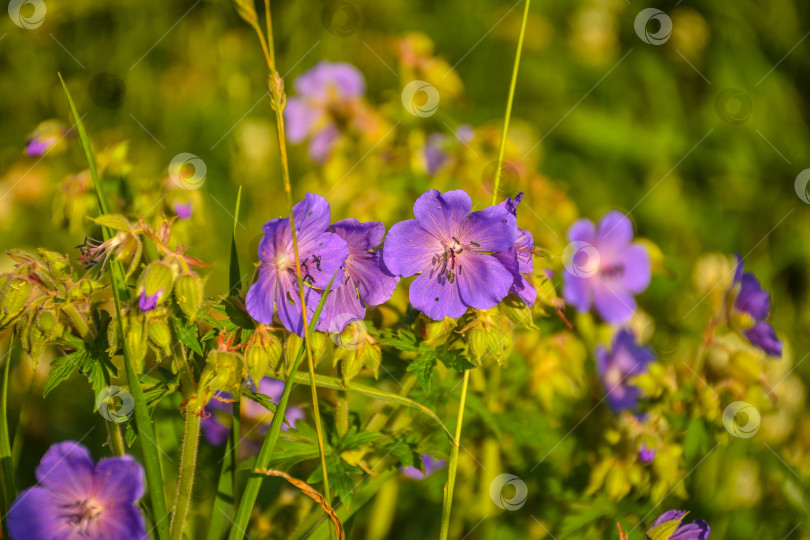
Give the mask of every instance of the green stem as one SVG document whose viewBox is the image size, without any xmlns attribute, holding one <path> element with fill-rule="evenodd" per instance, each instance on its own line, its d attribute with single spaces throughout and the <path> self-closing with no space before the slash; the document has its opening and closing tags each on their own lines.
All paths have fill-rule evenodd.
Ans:
<svg viewBox="0 0 810 540">
<path fill-rule="evenodd" d="M 118 424 L 107 420 L 105 423 L 107 428 L 109 445 L 114 456 L 123 456 L 125 453 L 124 441 Z"/>
<path fill-rule="evenodd" d="M 237 453 L 240 429 L 240 403 L 237 399 L 233 404 L 232 414 L 233 418 L 231 431 L 222 461 L 222 465 L 217 488 L 217 492 L 207 533 L 206 540 L 218 540 L 222 538 L 232 514 L 237 501 L 234 496 L 238 493 L 236 483 Z"/>
<path fill-rule="evenodd" d="M 2 386 L 0 386 L 0 458 L 2 478 L 0 485 L 2 496 L 0 511 L 2 516 L 2 526 L 3 538 L 8 538 L 8 533 L 6 523 L 7 514 L 11 504 L 16 497 L 16 490 L 14 476 L 14 468 L 12 464 L 12 456 L 9 432 L 7 407 L 8 393 L 8 384 L 14 337 L 15 333 L 11 332 L 7 351 L 4 361 Z"/>
<path fill-rule="evenodd" d="M 169 531 L 163 488 L 163 483 L 157 446 L 154 431 L 142 388 L 124 340 L 122 348 L 128 385 L 134 401 L 135 426 L 141 442 L 146 479 L 151 500 L 158 540 L 167 540 Z M 91 147 L 89 138 L 64 80 L 59 73 L 59 77 L 66 95 L 71 112 L 76 122 L 76 126 L 94 184 L 101 212 L 107 214 L 109 210 L 101 185 Z M 123 268 L 120 262 L 111 262 L 109 266 L 119 335 L 125 336 L 121 315 L 123 302 L 128 297 Z M 102 227 L 102 233 L 105 240 L 112 238 L 112 232 L 106 227 Z"/>
<path fill-rule="evenodd" d="M 185 413 L 185 431 L 182 449 L 180 469 L 174 512 L 171 519 L 170 536 L 171 540 L 182 540 L 184 527 L 190 504 L 193 486 L 199 439 L 200 424 L 201 418 L 198 414 L 191 412 L 187 409 Z"/>
<path fill-rule="evenodd" d="M 455 436 L 452 444 L 448 470 L 448 481 L 446 488 L 443 509 L 440 539 L 444 540 L 448 538 L 454 487 L 458 464 L 458 458 L 464 410 L 469 379 L 470 371 L 466 370 L 464 374 Z M 494 180 L 491 205 L 495 205 L 498 201 L 498 195 L 509 125 L 513 103 L 521 55 L 530 6 L 530 0 L 526 0 L 517 47 L 509 91 L 499 152 L 498 163 Z"/>
<path fill-rule="evenodd" d="M 455 436 L 452 442 L 449 464 L 448 482 L 445 489 L 441 527 L 440 540 L 447 540 L 449 531 L 450 519 L 454 488 L 457 470 L 460 441 L 468 385 L 470 374 L 470 370 L 465 370 L 464 373 Z"/>
</svg>

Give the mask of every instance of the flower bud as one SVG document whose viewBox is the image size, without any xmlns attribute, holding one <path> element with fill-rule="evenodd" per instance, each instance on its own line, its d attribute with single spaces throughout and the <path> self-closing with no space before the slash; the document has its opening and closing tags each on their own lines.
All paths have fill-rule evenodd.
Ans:
<svg viewBox="0 0 810 540">
<path fill-rule="evenodd" d="M 125 333 L 124 343 L 135 371 L 139 373 L 143 373 L 143 363 L 148 350 L 148 345 L 144 329 L 144 320 L 138 315 L 134 314 L 130 316 Z"/>
<path fill-rule="evenodd" d="M 146 267 L 142 274 L 137 288 L 139 299 L 139 306 L 142 311 L 149 311 L 153 309 L 171 293 L 174 277 L 172 270 L 169 266 L 161 262 L 153 262 Z"/>
<path fill-rule="evenodd" d="M 282 352 L 282 344 L 280 339 L 275 333 L 268 331 L 263 327 L 260 327 L 251 337 L 245 350 L 245 361 L 249 377 L 257 384 L 265 374 L 268 368 L 272 368 L 277 373 L 278 373 Z"/>
<path fill-rule="evenodd" d="M 64 255 L 59 253 L 47 250 L 39 247 L 38 252 L 39 257 L 47 264 L 49 269 L 54 276 L 60 278 L 66 278 L 72 275 L 73 269 L 68 258 Z"/>
<path fill-rule="evenodd" d="M 188 272 L 180 275 L 177 279 L 174 286 L 174 295 L 178 305 L 190 322 L 194 322 L 203 300 L 203 286 L 201 278 L 195 272 Z"/>
<path fill-rule="evenodd" d="M 447 317 L 439 321 L 429 320 L 423 316 L 423 324 L 422 333 L 426 345 L 433 347 L 445 343 L 457 326 L 458 320 Z"/>
<path fill-rule="evenodd" d="M 224 391 L 237 392 L 244 376 L 244 363 L 241 355 L 237 353 L 227 351 L 213 350 L 208 355 L 200 384 L 201 390 L 209 391 Z"/>
<path fill-rule="evenodd" d="M 154 346 L 158 348 L 166 356 L 170 356 L 171 352 L 172 336 L 171 331 L 168 325 L 165 321 L 158 319 L 154 319 L 148 322 L 148 336 Z"/>
<path fill-rule="evenodd" d="M 0 328 L 4 328 L 13 322 L 27 304 L 31 290 L 31 285 L 26 279 L 15 277 L 8 280 L 0 293 Z"/>
</svg>

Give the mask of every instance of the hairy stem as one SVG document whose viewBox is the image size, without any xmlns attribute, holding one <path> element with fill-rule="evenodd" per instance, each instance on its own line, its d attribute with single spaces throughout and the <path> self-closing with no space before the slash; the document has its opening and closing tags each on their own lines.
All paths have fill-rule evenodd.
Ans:
<svg viewBox="0 0 810 540">
<path fill-rule="evenodd" d="M 458 464 L 458 459 L 462 426 L 467 392 L 470 374 L 470 370 L 465 370 L 464 372 L 455 436 L 452 442 L 449 464 L 448 481 L 445 488 L 440 537 L 441 540 L 447 540 L 449 531 L 451 510 L 453 497 L 454 487 Z"/>
<path fill-rule="evenodd" d="M 0 489 L 2 489 L 2 496 L 0 510 L 2 518 L 2 526 L 3 538 L 8 538 L 8 533 L 6 525 L 6 517 L 11 504 L 16 497 L 16 493 L 10 441 L 7 410 L 9 369 L 12 358 L 11 354 L 13 349 L 14 333 L 11 332 L 2 370 L 3 375 L 2 384 L 0 388 L 0 472 L 2 476 L 2 482 L 0 482 Z"/>
<path fill-rule="evenodd" d="M 175 540 L 182 540 L 184 527 L 191 499 L 198 447 L 201 416 L 186 409 L 185 414 L 185 430 L 181 456 L 180 470 L 175 501 L 175 506 L 170 525 L 170 539 Z"/>
<path fill-rule="evenodd" d="M 123 438 L 118 424 L 108 420 L 105 422 L 108 434 L 108 442 L 114 456 L 123 456 L 125 453 L 125 447 Z"/>
</svg>

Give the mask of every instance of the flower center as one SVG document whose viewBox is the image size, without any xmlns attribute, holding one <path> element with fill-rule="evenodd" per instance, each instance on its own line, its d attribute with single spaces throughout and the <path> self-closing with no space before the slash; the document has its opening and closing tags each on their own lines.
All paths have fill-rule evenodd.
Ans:
<svg viewBox="0 0 810 540">
<path fill-rule="evenodd" d="M 619 279 L 623 276 L 625 269 L 623 263 L 613 263 L 599 266 L 597 270 L 601 276 L 605 279 Z"/>
<path fill-rule="evenodd" d="M 90 527 L 94 521 L 100 517 L 102 512 L 102 507 L 91 499 L 84 500 L 62 506 L 66 512 L 60 516 L 68 521 L 77 531 L 81 535 L 86 535 L 90 533 Z"/>
<path fill-rule="evenodd" d="M 605 380 L 606 384 L 609 388 L 613 388 L 621 385 L 622 379 L 622 374 L 619 368 L 615 367 L 611 367 L 606 370 L 605 375 Z"/>
<path fill-rule="evenodd" d="M 461 274 L 462 270 L 462 258 L 460 257 L 466 248 L 462 247 L 462 243 L 455 237 L 451 237 L 450 241 L 444 243 L 444 250 L 433 257 L 433 262 L 439 271 L 439 275 L 444 276 L 450 283 L 454 282 L 457 275 Z M 478 243 L 470 242 L 471 245 L 478 247 Z"/>
</svg>

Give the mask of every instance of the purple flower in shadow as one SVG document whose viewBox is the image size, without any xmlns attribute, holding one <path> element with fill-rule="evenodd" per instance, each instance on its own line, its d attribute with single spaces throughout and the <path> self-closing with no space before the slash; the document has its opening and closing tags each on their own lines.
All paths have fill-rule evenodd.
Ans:
<svg viewBox="0 0 810 540">
<path fill-rule="evenodd" d="M 563 297 L 581 313 L 588 312 L 592 302 L 603 319 L 612 324 L 621 324 L 629 320 L 636 310 L 635 295 L 645 290 L 650 283 L 651 273 L 651 263 L 649 254 L 643 246 L 633 242 L 633 225 L 627 216 L 617 211 L 611 211 L 602 218 L 597 228 L 591 220 L 579 219 L 568 230 L 569 244 L 563 254 L 564 267 L 563 276 Z"/>
<path fill-rule="evenodd" d="M 400 222 L 391 227 L 384 247 L 384 261 L 390 272 L 405 277 L 419 274 L 410 286 L 409 293 L 410 303 L 433 320 L 441 320 L 445 317 L 458 318 L 466 312 L 467 308 L 488 309 L 498 304 L 508 293 L 514 281 L 512 273 L 495 257 L 487 253 L 505 250 L 514 245 L 517 234 L 516 218 L 501 206 L 494 206 L 472 213 L 472 202 L 468 194 L 461 190 L 448 191 L 443 194 L 431 189 L 419 197 L 414 206 L 415 219 Z"/>
<path fill-rule="evenodd" d="M 755 346 L 761 349 L 769 356 L 778 358 L 782 357 L 782 343 L 778 338 L 773 327 L 765 320 L 768 316 L 770 311 L 770 296 L 768 292 L 763 290 L 757 278 L 751 273 L 743 273 L 744 268 L 742 258 L 736 253 L 737 265 L 731 293 L 733 298 L 732 314 L 730 318 L 733 326 L 737 329 Z"/>
<path fill-rule="evenodd" d="M 636 409 L 640 389 L 628 382 L 629 378 L 648 372 L 648 364 L 655 360 L 653 352 L 646 348 L 636 344 L 634 335 L 629 330 L 621 329 L 616 333 L 612 345 L 612 349 L 609 353 L 604 346 L 598 345 L 595 352 L 599 374 L 607 392 L 607 399 L 612 409 L 617 412 Z"/>
<path fill-rule="evenodd" d="M 670 510 L 660 515 L 649 529 L 644 537 L 647 539 L 651 538 L 651 532 L 657 528 L 662 527 L 661 531 L 672 529 L 672 532 L 667 536 L 667 540 L 708 540 L 710 533 L 710 527 L 704 520 L 700 519 L 688 524 L 682 522 L 687 513 L 686 511 L 676 510 Z"/>
<path fill-rule="evenodd" d="M 173 203 L 173 209 L 176 215 L 179 219 L 184 220 L 188 219 L 193 215 L 193 210 L 191 202 L 184 203 L 178 202 Z"/>
<path fill-rule="evenodd" d="M 293 83 L 298 96 L 288 98 L 284 112 L 288 140 L 294 144 L 310 137 L 309 154 L 313 161 L 321 163 L 326 160 L 346 124 L 350 122 L 355 113 L 356 103 L 365 93 L 365 82 L 361 73 L 353 66 L 347 63 L 322 61 L 313 68 L 299 76 Z"/>
<path fill-rule="evenodd" d="M 21 492 L 10 508 L 7 519 L 10 536 L 15 539 L 36 540 L 71 540 L 81 538 L 116 540 L 147 539 L 144 521 L 136 505 L 144 492 L 144 477 L 142 467 L 129 456 L 106 458 L 94 463 L 87 448 L 74 441 L 66 441 L 51 446 L 42 458 L 36 470 L 37 485 Z"/>
<path fill-rule="evenodd" d="M 454 139 L 445 134 L 440 132 L 430 134 L 427 138 L 424 150 L 424 155 L 427 172 L 431 175 L 435 175 L 445 164 L 450 157 L 449 150 L 451 150 L 454 140 L 463 144 L 466 144 L 471 141 L 474 135 L 473 129 L 467 125 L 461 125 L 457 128 Z"/>
<path fill-rule="evenodd" d="M 639 448 L 638 455 L 640 460 L 644 463 L 651 463 L 654 459 L 656 454 L 656 450 L 648 448 L 643 442 Z"/>
<path fill-rule="evenodd" d="M 382 222 L 368 222 L 362 223 L 355 219 L 344 219 L 333 224 L 330 229 L 347 243 L 349 253 L 344 264 L 345 273 L 341 284 L 330 293 L 325 302 L 323 314 L 318 323 L 318 330 L 329 332 L 340 332 L 351 322 L 365 318 L 366 305 L 379 305 L 391 298 L 399 278 L 388 271 L 384 265 L 381 251 L 371 251 L 382 242 L 386 230 Z"/>
<path fill-rule="evenodd" d="M 533 273 L 533 262 L 534 244 L 532 234 L 528 231 L 518 228 L 516 240 L 513 246 L 506 250 L 492 253 L 513 275 L 513 283 L 509 291 L 520 297 L 526 305 L 532 306 L 536 299 L 537 293 L 536 289 L 523 275 Z M 509 197 L 498 205 L 510 212 L 513 216 L 517 217 L 517 208 L 521 201 L 524 194 L 520 193 L 513 199 Z"/>
<path fill-rule="evenodd" d="M 147 295 L 144 289 L 140 294 L 138 298 L 138 306 L 142 312 L 146 312 L 154 310 L 156 307 L 161 294 L 162 290 L 157 291 L 151 295 Z"/>
<path fill-rule="evenodd" d="M 303 336 L 303 326 L 292 236 L 287 217 L 270 220 L 264 226 L 264 235 L 257 248 L 261 262 L 258 279 L 247 292 L 245 306 L 252 318 L 262 324 L 272 324 L 274 312 L 278 312 L 281 322 L 290 331 Z M 320 296 L 318 289 L 326 288 L 336 271 L 335 284 L 341 284 L 344 273 L 343 266 L 349 252 L 346 242 L 337 234 L 327 231 L 330 220 L 330 210 L 328 202 L 320 196 L 308 192 L 304 199 L 293 207 L 293 215 L 297 234 L 298 250 L 305 287 L 305 296 L 308 321 L 312 318 Z"/>
<path fill-rule="evenodd" d="M 231 428 L 232 394 L 225 392 L 215 392 L 216 397 L 208 402 L 205 407 L 206 416 L 201 421 L 204 435 L 210 444 L 219 446 L 227 441 Z M 245 397 L 240 403 L 241 419 L 260 426 L 252 431 L 261 436 L 265 434 L 274 415 L 260 404 Z M 268 396 L 272 402 L 277 404 L 281 397 L 285 384 L 283 381 L 269 377 L 263 377 L 259 383 L 258 392 Z M 287 430 L 289 426 L 294 426 L 296 421 L 304 418 L 304 412 L 300 407 L 290 406 L 285 411 L 285 421 L 282 425 L 282 430 Z"/>
<path fill-rule="evenodd" d="M 422 454 L 421 456 L 424 472 L 417 468 L 410 466 L 401 467 L 401 471 L 408 477 L 417 480 L 421 480 L 429 476 L 433 473 L 443 468 L 447 465 L 447 461 L 438 459 L 426 454 Z"/>
</svg>

